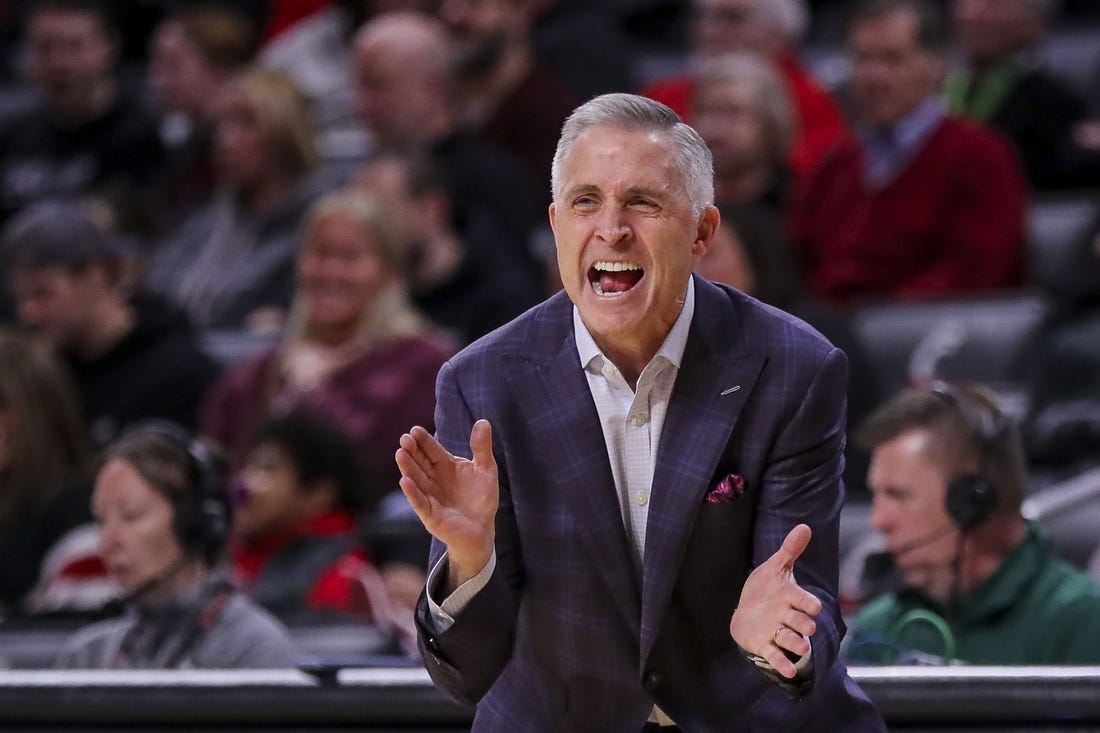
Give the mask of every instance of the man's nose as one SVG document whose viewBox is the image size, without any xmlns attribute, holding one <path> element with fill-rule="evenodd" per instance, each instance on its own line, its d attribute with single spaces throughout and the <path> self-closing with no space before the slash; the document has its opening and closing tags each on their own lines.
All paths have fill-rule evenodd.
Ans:
<svg viewBox="0 0 1100 733">
<path fill-rule="evenodd" d="M 871 511 L 869 519 L 870 526 L 875 530 L 881 532 L 885 532 L 889 524 L 889 512 L 884 508 L 880 502 L 872 500 Z"/>
<path fill-rule="evenodd" d="M 597 228 L 596 235 L 604 241 L 610 244 L 615 244 L 629 239 L 632 234 L 632 230 L 629 224 L 616 212 L 610 213 L 601 219 Z"/>
</svg>

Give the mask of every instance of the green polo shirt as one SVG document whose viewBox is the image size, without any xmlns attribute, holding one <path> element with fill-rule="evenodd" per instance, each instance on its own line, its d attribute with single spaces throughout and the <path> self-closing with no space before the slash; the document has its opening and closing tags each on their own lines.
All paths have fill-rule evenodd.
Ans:
<svg viewBox="0 0 1100 733">
<path fill-rule="evenodd" d="M 860 611 L 853 625 L 853 636 L 859 640 L 876 639 L 884 642 L 879 648 L 906 649 L 980 665 L 1100 665 L 1100 586 L 1054 554 L 1049 542 L 1034 523 L 1029 523 L 1025 538 L 1014 548 L 994 574 L 947 604 L 938 603 L 912 588 L 878 598 Z M 853 650 L 850 661 L 892 661 Z"/>
</svg>

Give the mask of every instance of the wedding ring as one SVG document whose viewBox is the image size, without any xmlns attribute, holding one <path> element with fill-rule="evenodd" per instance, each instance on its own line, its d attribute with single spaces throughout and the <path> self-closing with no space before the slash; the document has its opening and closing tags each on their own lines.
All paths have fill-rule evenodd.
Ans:
<svg viewBox="0 0 1100 733">
<path fill-rule="evenodd" d="M 787 627 L 783 626 L 779 626 L 773 634 L 773 639 L 774 643 L 778 646 L 779 644 L 778 635 Z"/>
</svg>

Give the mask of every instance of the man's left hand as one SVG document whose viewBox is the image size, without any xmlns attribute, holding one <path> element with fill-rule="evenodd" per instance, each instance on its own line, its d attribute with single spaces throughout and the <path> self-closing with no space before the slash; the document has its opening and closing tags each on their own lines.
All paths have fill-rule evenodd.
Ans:
<svg viewBox="0 0 1100 733">
<path fill-rule="evenodd" d="M 743 587 L 738 607 L 731 618 L 730 633 L 734 641 L 743 649 L 764 659 L 783 677 L 793 679 L 798 671 L 782 650 L 787 650 L 801 657 L 811 649 L 807 638 L 816 632 L 816 624 L 814 618 L 823 608 L 819 597 L 799 587 L 793 576 L 794 564 L 808 546 L 812 532 L 808 525 L 801 524 L 792 529 L 777 552 L 750 574 Z"/>
</svg>

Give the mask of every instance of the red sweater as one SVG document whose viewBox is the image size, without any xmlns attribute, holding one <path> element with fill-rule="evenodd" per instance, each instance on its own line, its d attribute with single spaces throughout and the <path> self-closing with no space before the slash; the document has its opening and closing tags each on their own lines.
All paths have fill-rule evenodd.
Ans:
<svg viewBox="0 0 1100 733">
<path fill-rule="evenodd" d="M 879 190 L 864 185 L 862 150 L 853 142 L 841 147 L 806 179 L 795 195 L 792 219 L 792 239 L 804 264 L 808 284 L 813 294 L 841 305 L 868 296 L 914 299 L 940 294 L 1014 287 L 1021 283 L 1026 197 L 1025 183 L 1012 151 L 996 134 L 976 124 L 948 117 L 934 130 L 921 149 L 895 179 Z"/>
<path fill-rule="evenodd" d="M 350 541 L 347 549 L 328 564 L 308 582 L 305 598 L 256 598 L 257 601 L 279 612 L 301 613 L 306 611 L 331 610 L 365 617 L 371 610 L 359 577 L 368 564 L 366 552 L 356 543 Z M 326 538 L 339 538 L 353 534 L 355 528 L 353 518 L 344 511 L 334 511 L 301 524 L 248 543 L 238 538 L 231 544 L 231 553 L 237 578 L 246 592 L 251 594 L 271 559 L 281 552 L 308 553 L 312 551 L 309 545 L 311 537 L 323 542 Z"/>
<path fill-rule="evenodd" d="M 849 136 L 840 108 L 829 94 L 819 86 L 809 73 L 792 54 L 785 54 L 775 59 L 775 67 L 784 81 L 796 115 L 796 134 L 789 161 L 792 172 L 797 176 L 808 172 L 821 162 L 826 155 Z M 645 87 L 640 94 L 668 105 L 687 123 L 691 124 L 691 99 L 695 86 L 694 78 L 687 75 L 678 75 L 657 80 Z"/>
</svg>

